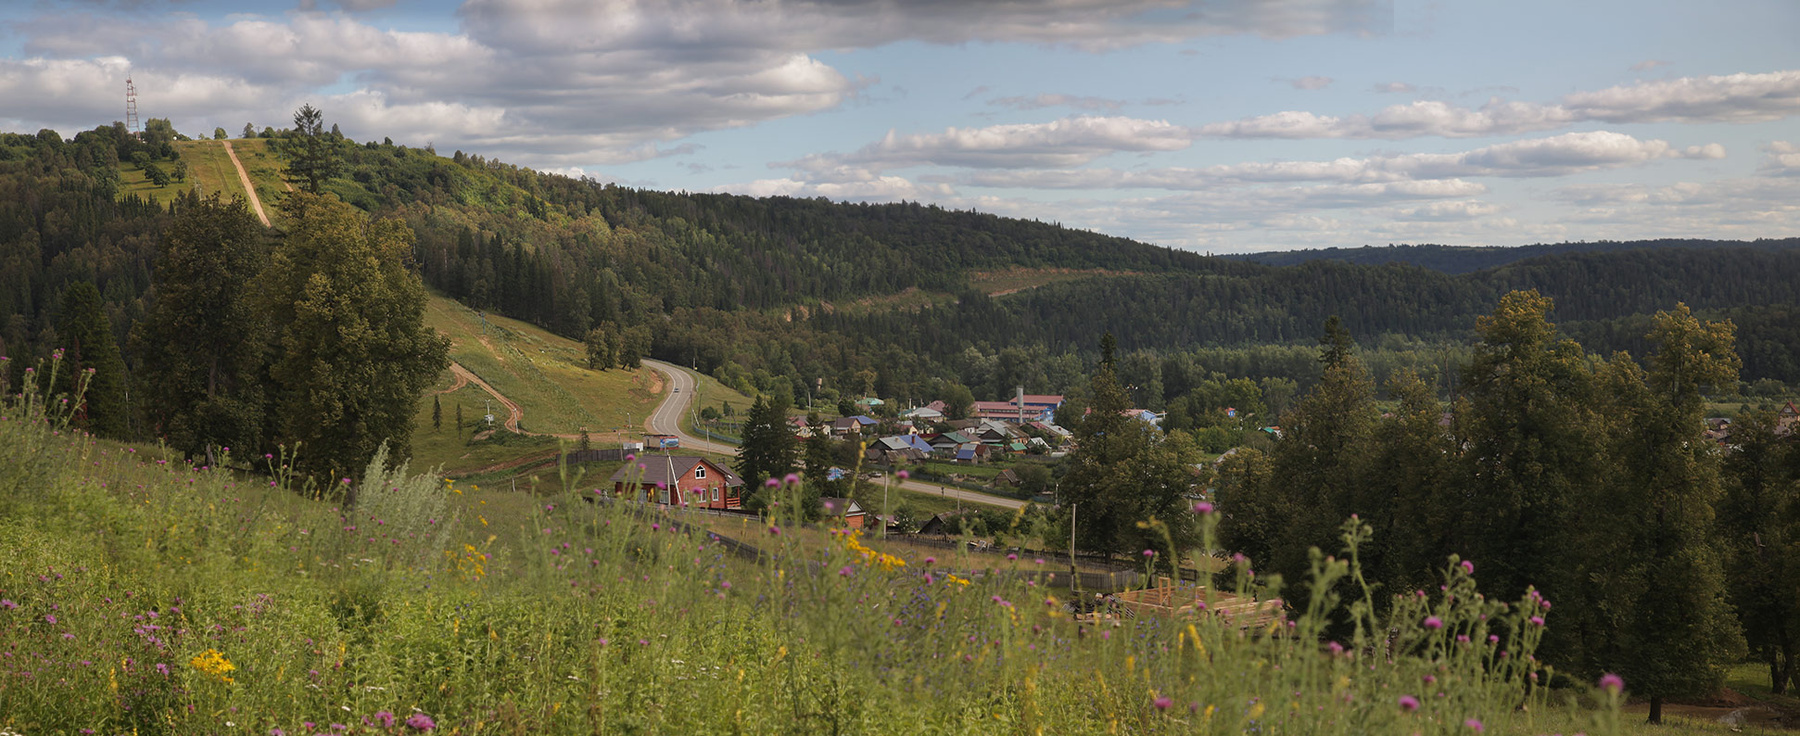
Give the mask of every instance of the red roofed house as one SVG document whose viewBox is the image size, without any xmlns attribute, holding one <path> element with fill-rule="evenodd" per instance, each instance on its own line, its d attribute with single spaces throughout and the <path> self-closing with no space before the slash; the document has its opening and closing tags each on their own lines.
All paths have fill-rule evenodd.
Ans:
<svg viewBox="0 0 1800 736">
<path fill-rule="evenodd" d="M 631 497 L 635 493 L 638 500 L 667 505 L 683 505 L 700 508 L 725 509 L 741 508 L 744 482 L 735 473 L 701 457 L 647 455 L 615 472 L 611 478 L 617 497 Z"/>
<path fill-rule="evenodd" d="M 1022 394 L 1016 399 L 1004 401 L 978 401 L 973 403 L 969 416 L 979 419 L 992 419 L 1016 423 L 1023 423 L 1035 421 L 1052 421 L 1055 411 L 1063 402 L 1063 395 L 1042 395 Z"/>
</svg>

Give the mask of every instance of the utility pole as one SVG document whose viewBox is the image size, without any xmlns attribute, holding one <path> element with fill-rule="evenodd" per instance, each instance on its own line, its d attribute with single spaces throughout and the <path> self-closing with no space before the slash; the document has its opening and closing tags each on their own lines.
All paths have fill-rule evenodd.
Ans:
<svg viewBox="0 0 1800 736">
<path fill-rule="evenodd" d="M 1076 548 L 1075 544 L 1076 532 L 1076 516 L 1078 509 L 1078 503 L 1072 503 L 1071 508 L 1071 533 L 1070 538 L 1071 590 L 1078 590 L 1080 581 L 1076 559 Z"/>
</svg>

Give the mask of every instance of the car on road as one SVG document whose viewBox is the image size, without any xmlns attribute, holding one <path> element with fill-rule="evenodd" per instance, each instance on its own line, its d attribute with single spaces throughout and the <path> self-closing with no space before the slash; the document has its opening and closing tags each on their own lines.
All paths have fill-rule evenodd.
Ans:
<svg viewBox="0 0 1800 736">
<path fill-rule="evenodd" d="M 673 393 L 679 393 L 681 389 L 679 388 L 681 387 L 674 387 L 672 390 Z"/>
</svg>

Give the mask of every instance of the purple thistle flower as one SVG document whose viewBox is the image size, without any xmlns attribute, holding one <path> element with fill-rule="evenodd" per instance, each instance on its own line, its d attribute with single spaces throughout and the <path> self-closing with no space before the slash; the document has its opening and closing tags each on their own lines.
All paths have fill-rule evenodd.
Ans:
<svg viewBox="0 0 1800 736">
<path fill-rule="evenodd" d="M 910 473 L 905 470 L 899 470 L 896 474 L 899 479 L 904 480 L 908 479 L 910 477 Z"/>
<path fill-rule="evenodd" d="M 1209 514 L 1213 512 L 1214 508 L 1213 504 L 1206 502 L 1200 502 L 1195 504 L 1193 508 L 1196 513 L 1203 514 Z"/>
<path fill-rule="evenodd" d="M 924 559 L 924 563 L 928 565 L 935 564 L 936 560 L 935 557 L 929 556 Z"/>
<path fill-rule="evenodd" d="M 1482 733 L 1485 729 L 1484 725 L 1479 719 L 1471 718 L 1464 721 L 1464 725 L 1478 733 Z"/>
<path fill-rule="evenodd" d="M 376 722 L 380 724 L 383 728 L 390 728 L 394 725 L 395 717 L 391 712 L 385 711 L 378 711 L 373 716 Z"/>
<path fill-rule="evenodd" d="M 1435 616 L 1428 616 L 1424 621 L 1424 625 L 1427 629 L 1436 630 L 1443 628 L 1443 623 L 1441 619 Z"/>
<path fill-rule="evenodd" d="M 1460 563 L 1461 567 L 1466 574 L 1473 574 L 1474 568 L 1472 561 L 1465 560 Z"/>
<path fill-rule="evenodd" d="M 1344 646 L 1338 642 L 1334 641 L 1330 641 L 1328 644 L 1328 648 L 1334 656 L 1335 655 L 1342 654 L 1345 650 Z"/>
<path fill-rule="evenodd" d="M 1532 616 L 1529 620 L 1531 624 L 1541 627 L 1545 625 L 1545 621 L 1542 617 L 1538 616 Z"/>
<path fill-rule="evenodd" d="M 784 482 L 789 485 L 798 485 L 800 482 L 800 478 L 798 474 L 790 473 L 784 477 Z"/>
<path fill-rule="evenodd" d="M 770 488 L 774 488 L 780 485 L 780 480 L 775 478 L 770 478 L 765 481 L 764 486 Z"/>
<path fill-rule="evenodd" d="M 1410 695 L 1404 695 L 1399 697 L 1398 704 L 1401 708 L 1409 712 L 1417 711 L 1421 705 L 1418 699 Z"/>
<path fill-rule="evenodd" d="M 1624 681 L 1619 675 L 1612 673 L 1606 673 L 1599 679 L 1598 684 L 1600 687 L 1610 693 L 1616 694 L 1622 691 L 1624 685 Z"/>
<path fill-rule="evenodd" d="M 11 610 L 15 609 L 19 606 L 14 602 L 8 599 L 0 599 L 0 609 Z"/>
<path fill-rule="evenodd" d="M 1168 697 L 1159 697 L 1154 700 L 1153 705 L 1159 710 L 1166 710 L 1173 705 L 1172 699 Z"/>
<path fill-rule="evenodd" d="M 414 729 L 423 731 L 435 728 L 435 723 L 430 717 L 422 713 L 414 713 L 405 720 L 406 725 Z"/>
<path fill-rule="evenodd" d="M 54 624 L 58 623 L 57 617 L 53 614 L 46 614 L 44 617 L 45 621 L 50 624 Z"/>
<path fill-rule="evenodd" d="M 1143 556 L 1148 557 L 1146 558 L 1155 556 L 1156 552 L 1151 549 L 1144 549 L 1143 552 Z"/>
</svg>

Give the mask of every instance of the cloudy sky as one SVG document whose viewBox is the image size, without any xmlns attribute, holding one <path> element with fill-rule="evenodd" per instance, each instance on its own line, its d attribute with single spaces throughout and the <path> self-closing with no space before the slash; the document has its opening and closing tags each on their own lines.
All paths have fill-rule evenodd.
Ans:
<svg viewBox="0 0 1800 736">
<path fill-rule="evenodd" d="M 187 134 L 289 124 L 293 108 L 310 101 L 350 137 L 458 149 L 532 167 L 651 188 L 874 201 L 909 200 L 1044 220 L 1200 251 L 1224 252 L 1391 243 L 1498 244 L 1661 237 L 1757 238 L 1800 235 L 1800 3 L 1793 0 L 1196 0 L 8 0 L 0 5 L 0 130 L 74 132 L 123 118 L 125 77 L 134 78 L 142 117 L 166 117 Z"/>
</svg>

